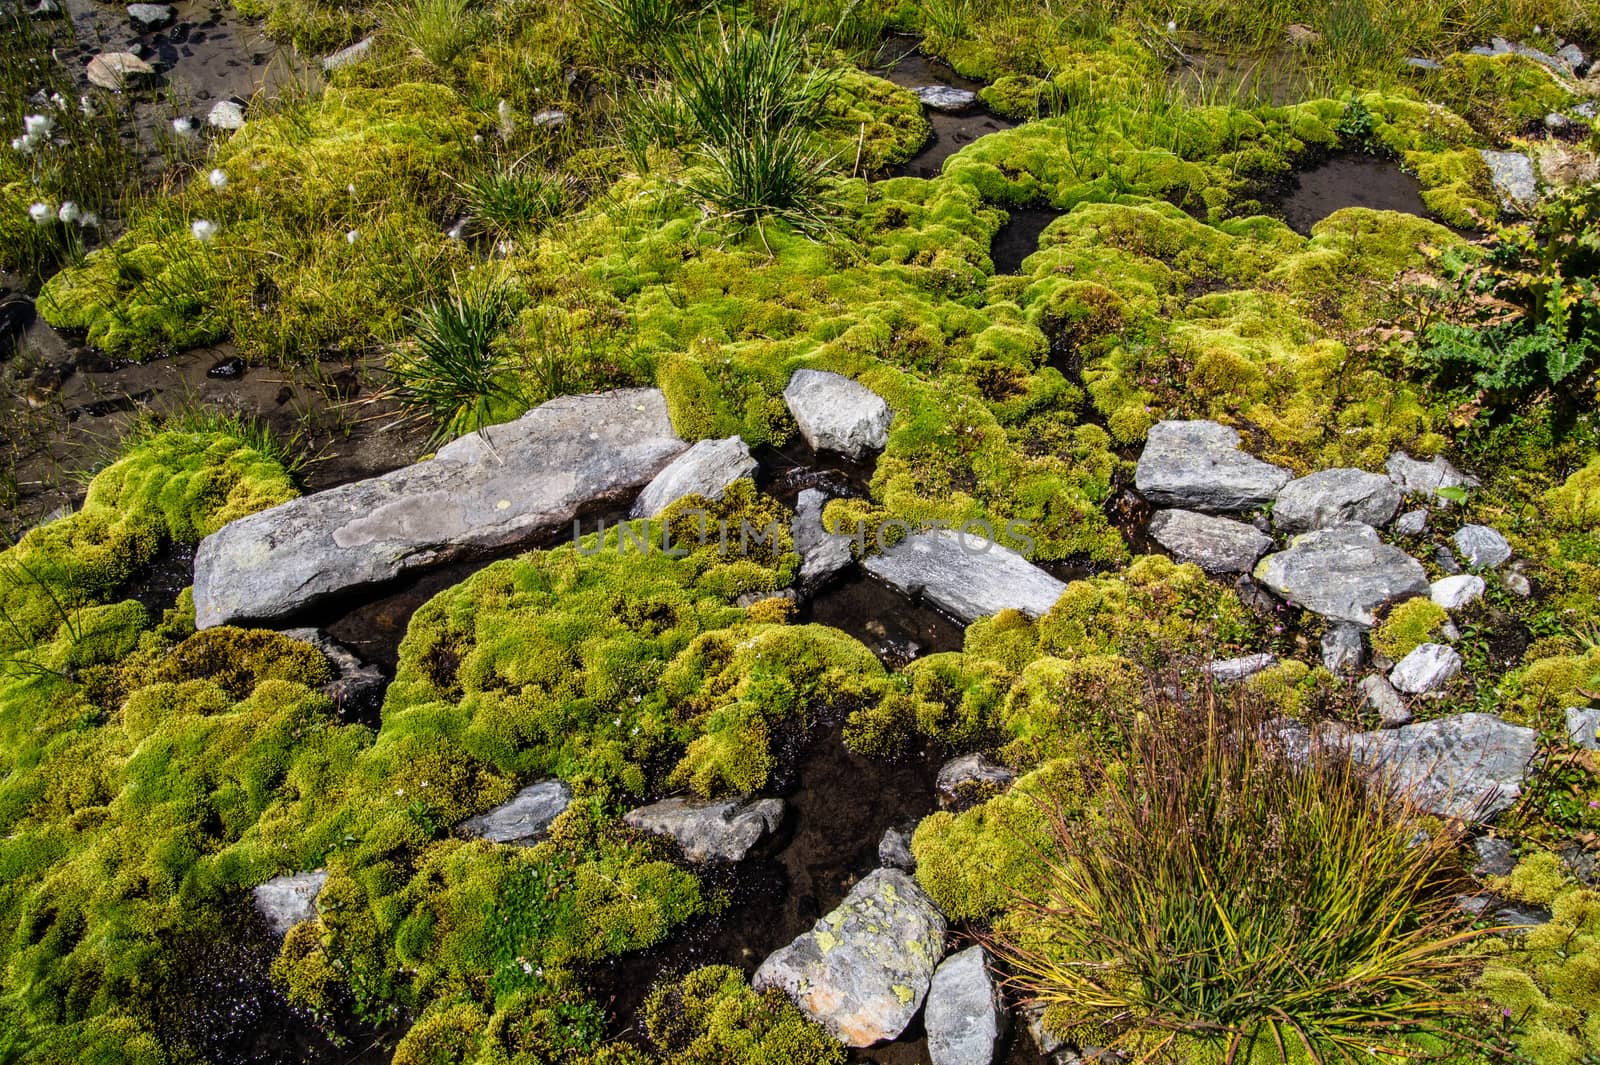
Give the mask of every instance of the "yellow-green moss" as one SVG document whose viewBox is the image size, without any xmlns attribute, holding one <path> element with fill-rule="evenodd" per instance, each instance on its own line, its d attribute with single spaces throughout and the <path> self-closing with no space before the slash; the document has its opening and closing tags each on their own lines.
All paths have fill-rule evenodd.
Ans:
<svg viewBox="0 0 1600 1065">
<path fill-rule="evenodd" d="M 754 992 L 738 969 L 711 965 L 654 988 L 644 1007 L 644 1030 L 667 1065 L 706 1065 L 737 1061 L 743 1065 L 841 1065 L 846 1059 L 845 1047 L 803 1014 L 779 991 Z"/>
<path fill-rule="evenodd" d="M 1398 661 L 1422 644 L 1430 641 L 1449 618 L 1447 611 L 1423 595 L 1396 605 L 1371 632 L 1371 642 L 1375 651 L 1394 661 Z"/>
</svg>

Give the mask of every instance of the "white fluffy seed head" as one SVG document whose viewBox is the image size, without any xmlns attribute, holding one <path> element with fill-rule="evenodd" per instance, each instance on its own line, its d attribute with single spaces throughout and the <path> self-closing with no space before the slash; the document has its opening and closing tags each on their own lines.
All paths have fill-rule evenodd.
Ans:
<svg viewBox="0 0 1600 1065">
<path fill-rule="evenodd" d="M 76 203 L 72 201 L 65 201 L 58 210 L 57 216 L 62 223 L 73 224 L 80 220 L 82 212 Z"/>
<path fill-rule="evenodd" d="M 191 224 L 190 230 L 193 237 L 202 242 L 207 242 L 215 237 L 219 229 L 218 223 L 204 219 L 196 219 Z"/>
<path fill-rule="evenodd" d="M 42 202 L 34 202 L 29 209 L 29 216 L 36 225 L 43 226 L 48 225 L 55 217 L 55 212 L 50 205 Z"/>
<path fill-rule="evenodd" d="M 181 116 L 172 120 L 172 127 L 175 133 L 182 137 L 187 137 L 193 134 L 194 128 L 194 124 L 193 120 L 186 116 Z"/>
<path fill-rule="evenodd" d="M 221 190 L 226 187 L 228 180 L 226 173 L 221 168 L 214 168 L 209 173 L 208 178 L 210 186 L 215 190 Z"/>
</svg>

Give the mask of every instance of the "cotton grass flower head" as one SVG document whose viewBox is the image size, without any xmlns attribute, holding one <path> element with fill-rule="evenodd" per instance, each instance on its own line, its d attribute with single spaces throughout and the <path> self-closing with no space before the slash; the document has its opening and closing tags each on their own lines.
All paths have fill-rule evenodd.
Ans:
<svg viewBox="0 0 1600 1065">
<path fill-rule="evenodd" d="M 228 183 L 228 179 L 226 174 L 221 168 L 213 168 L 208 175 L 208 180 L 212 189 L 220 191 L 225 188 Z"/>
<path fill-rule="evenodd" d="M 82 213 L 76 202 L 71 201 L 64 201 L 56 215 L 62 223 L 73 224 L 81 221 Z"/>
<path fill-rule="evenodd" d="M 194 239 L 203 242 L 208 242 L 216 236 L 220 228 L 216 222 L 205 219 L 197 219 L 191 222 L 190 231 Z"/>
<path fill-rule="evenodd" d="M 190 118 L 186 116 L 181 116 L 172 120 L 172 127 L 174 131 L 178 136 L 187 138 L 193 135 L 195 127 L 194 121 Z"/>
<path fill-rule="evenodd" d="M 354 244 L 360 239 L 360 231 L 357 229 L 351 229 L 345 233 L 345 238 L 348 244 Z"/>
<path fill-rule="evenodd" d="M 48 137 L 54 128 L 54 120 L 50 116 L 42 114 L 33 114 L 24 117 L 24 132 L 26 136 L 38 139 Z"/>
<path fill-rule="evenodd" d="M 50 205 L 43 202 L 34 202 L 29 209 L 29 216 L 34 223 L 39 226 L 46 226 L 56 218 L 56 212 Z"/>
</svg>

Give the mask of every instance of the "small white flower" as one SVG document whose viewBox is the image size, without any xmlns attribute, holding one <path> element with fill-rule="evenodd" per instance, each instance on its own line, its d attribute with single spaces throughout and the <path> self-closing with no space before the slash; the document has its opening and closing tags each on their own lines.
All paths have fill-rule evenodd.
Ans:
<svg viewBox="0 0 1600 1065">
<path fill-rule="evenodd" d="M 80 96 L 79 107 L 82 114 L 86 117 L 93 117 L 97 111 L 91 97 L 85 94 Z"/>
<path fill-rule="evenodd" d="M 190 228 L 192 236 L 197 240 L 207 242 L 214 238 L 219 229 L 218 223 L 204 219 L 196 219 L 191 224 Z"/>
<path fill-rule="evenodd" d="M 78 222 L 82 212 L 76 203 L 72 201 L 65 201 L 58 210 L 57 215 L 61 223 L 72 224 Z"/>
<path fill-rule="evenodd" d="M 346 232 L 345 237 L 348 244 L 354 244 L 360 239 L 360 231 L 356 229 L 353 229 Z"/>
<path fill-rule="evenodd" d="M 463 239 L 465 230 L 465 222 L 459 222 L 446 233 L 448 239 L 455 241 L 459 241 Z"/>
<path fill-rule="evenodd" d="M 48 204 L 41 202 L 36 202 L 29 207 L 30 218 L 36 225 L 43 226 L 47 225 L 55 218 L 55 212 Z"/>
<path fill-rule="evenodd" d="M 221 168 L 214 168 L 209 173 L 208 178 L 210 186 L 215 190 L 221 190 L 226 187 L 228 180 L 226 173 Z"/>
<path fill-rule="evenodd" d="M 195 125 L 193 120 L 186 116 L 181 116 L 172 120 L 172 127 L 175 133 L 181 137 L 190 137 L 193 133 Z"/>
<path fill-rule="evenodd" d="M 1169 20 L 1167 27 L 1169 34 L 1177 32 L 1177 24 L 1175 20 Z"/>
<path fill-rule="evenodd" d="M 353 183 L 347 184 L 347 192 L 351 197 L 355 196 L 357 192 L 356 187 Z"/>
<path fill-rule="evenodd" d="M 35 114 L 24 117 L 24 131 L 27 136 L 37 138 L 47 137 L 53 129 L 53 118 L 43 114 Z"/>
</svg>

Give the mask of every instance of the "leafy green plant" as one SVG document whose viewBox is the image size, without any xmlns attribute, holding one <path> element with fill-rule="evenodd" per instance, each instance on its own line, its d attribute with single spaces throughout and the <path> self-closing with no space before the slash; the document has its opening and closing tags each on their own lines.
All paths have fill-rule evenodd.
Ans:
<svg viewBox="0 0 1600 1065">
<path fill-rule="evenodd" d="M 430 62 L 441 67 L 450 65 L 488 31 L 490 18 L 475 0 L 408 0 L 392 6 L 388 16 L 389 28 Z"/>
<path fill-rule="evenodd" d="M 563 179 L 538 172 L 518 161 L 510 164 L 498 164 L 492 168 L 475 174 L 461 185 L 471 223 L 478 231 L 500 238 L 512 236 L 526 229 L 536 228 L 562 212 L 569 203 L 569 186 Z"/>
<path fill-rule="evenodd" d="M 1043 1004 L 1052 1030 L 1075 1042 L 1153 1056 L 1188 1042 L 1226 1051 L 1227 1060 L 1264 1053 L 1267 1060 L 1364 1060 L 1373 1046 L 1403 1051 L 1408 1036 L 1441 1033 L 1464 1007 L 1449 988 L 1467 974 L 1470 962 L 1458 948 L 1469 938 L 1454 907 L 1458 831 L 1428 823 L 1405 805 L 1373 788 L 1349 761 L 1316 747 L 1297 753 L 1266 733 L 1259 711 L 1203 693 L 1190 704 L 1157 696 L 1144 720 L 1128 728 L 1126 760 L 1102 769 L 1092 813 L 1078 820 L 1056 813 L 1050 846 L 1040 855 L 1048 884 L 1042 896 L 1026 900 L 998 925 L 994 943 L 1021 987 Z"/>
<path fill-rule="evenodd" d="M 497 341 L 514 311 L 507 289 L 498 285 L 485 285 L 430 303 L 413 316 L 414 341 L 391 362 L 390 371 L 398 400 L 408 410 L 431 419 L 436 427 L 432 440 L 436 445 L 493 423 L 496 405 L 517 402 L 520 395 Z"/>
</svg>

